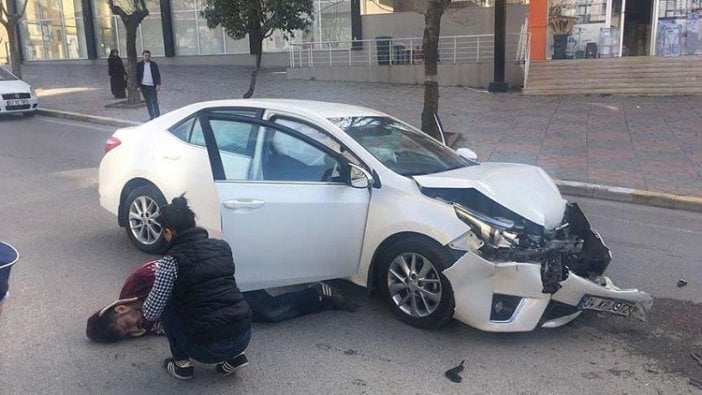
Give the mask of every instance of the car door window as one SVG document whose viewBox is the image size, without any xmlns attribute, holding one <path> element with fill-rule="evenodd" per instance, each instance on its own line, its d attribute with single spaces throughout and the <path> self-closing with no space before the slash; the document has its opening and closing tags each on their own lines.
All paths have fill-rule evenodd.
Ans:
<svg viewBox="0 0 702 395">
<path fill-rule="evenodd" d="M 193 144 L 205 147 L 206 144 L 202 128 L 200 122 L 199 118 L 195 117 L 190 139 L 190 143 Z"/>
<path fill-rule="evenodd" d="M 274 117 L 274 122 L 285 126 L 301 133 L 323 144 L 328 147 L 333 151 L 344 157 L 349 162 L 366 167 L 356 156 L 343 146 L 336 140 L 329 135 L 314 127 L 302 121 L 301 121 L 286 117 Z"/>
<path fill-rule="evenodd" d="M 284 181 L 331 182 L 343 182 L 343 174 L 344 168 L 336 157 L 297 137 L 275 129 L 266 128 L 266 135 L 261 152 L 261 180 Z"/>
<path fill-rule="evenodd" d="M 191 130 L 193 129 L 193 125 L 196 120 L 196 116 L 186 120 L 178 124 L 170 129 L 170 132 L 175 136 L 183 141 L 187 142 L 189 139 Z"/>
<path fill-rule="evenodd" d="M 221 157 L 225 180 L 248 180 L 257 137 L 259 128 L 257 125 L 236 121 L 220 119 L 212 119 L 209 123 L 213 133 L 215 141 Z M 202 137 L 202 145 L 205 146 L 204 137 Z M 193 139 L 196 135 L 194 130 Z M 201 129 L 199 134 L 202 135 Z"/>
</svg>

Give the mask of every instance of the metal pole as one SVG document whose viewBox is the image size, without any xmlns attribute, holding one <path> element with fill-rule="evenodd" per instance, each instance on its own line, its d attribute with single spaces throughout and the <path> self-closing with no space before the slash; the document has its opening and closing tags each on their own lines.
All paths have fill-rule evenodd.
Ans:
<svg viewBox="0 0 702 395">
<path fill-rule="evenodd" d="M 371 66 L 372 64 L 372 56 L 371 49 L 372 45 L 369 41 L 368 48 L 368 65 Z"/>
<path fill-rule="evenodd" d="M 351 66 L 352 64 L 352 62 L 351 49 L 354 44 L 353 40 L 352 42 L 348 49 L 348 65 Z"/>
<path fill-rule="evenodd" d="M 414 49 L 413 40 L 410 40 L 410 57 L 409 62 L 410 64 L 414 64 L 414 58 L 413 53 Z"/>
<path fill-rule="evenodd" d="M 453 42 L 453 61 L 454 65 L 456 63 L 457 51 L 457 39 L 458 38 L 454 37 Z"/>
<path fill-rule="evenodd" d="M 480 63 L 480 36 L 478 36 L 477 39 L 476 57 L 476 63 Z"/>
<path fill-rule="evenodd" d="M 494 10 L 495 14 L 494 45 L 494 55 L 493 59 L 494 65 L 494 81 L 489 84 L 489 92 L 508 92 L 508 85 L 505 81 L 505 49 L 506 39 L 505 35 L 506 31 L 506 0 L 496 0 Z"/>
<path fill-rule="evenodd" d="M 332 60 L 332 56 L 331 43 L 327 43 L 329 50 L 329 63 L 331 67 L 333 62 Z"/>
</svg>

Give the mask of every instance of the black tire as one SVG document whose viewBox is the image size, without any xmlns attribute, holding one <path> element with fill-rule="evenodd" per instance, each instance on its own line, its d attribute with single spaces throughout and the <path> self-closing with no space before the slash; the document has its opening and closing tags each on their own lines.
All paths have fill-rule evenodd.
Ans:
<svg viewBox="0 0 702 395">
<path fill-rule="evenodd" d="M 32 117 L 36 115 L 36 111 L 29 111 L 27 112 L 23 112 L 22 114 L 26 117 Z"/>
<path fill-rule="evenodd" d="M 161 192 L 153 186 L 148 184 L 134 188 L 129 194 L 125 200 L 121 211 L 124 218 L 125 229 L 130 240 L 137 248 L 144 252 L 151 254 L 158 254 L 164 251 L 167 244 L 160 225 L 158 221 L 158 208 L 167 203 Z M 150 213 L 140 219 L 130 220 L 130 210 L 137 200 L 136 205 L 141 207 L 146 206 L 147 210 L 143 210 Z M 147 240 L 146 229 L 137 226 L 146 222 L 154 229 L 158 229 L 158 237 L 152 236 L 153 240 Z M 137 235 L 139 228 L 143 231 L 140 238 Z M 153 213 L 154 205 L 151 204 L 155 204 L 155 214 Z"/>
<path fill-rule="evenodd" d="M 389 306 L 395 316 L 404 323 L 416 327 L 426 329 L 433 329 L 444 325 L 453 317 L 455 302 L 451 286 L 448 280 L 442 273 L 452 263 L 454 259 L 448 251 L 437 243 L 421 237 L 409 237 L 398 241 L 389 246 L 381 255 L 377 274 L 378 284 L 382 297 Z M 430 309 L 426 309 L 425 313 L 430 314 L 423 316 L 414 316 L 400 308 L 391 294 L 390 289 L 389 278 L 397 282 L 396 278 L 389 272 L 393 261 L 401 256 L 409 257 L 414 254 L 429 261 L 436 271 L 428 274 L 439 277 L 441 296 L 437 306 L 429 313 Z M 395 294 L 396 298 L 408 294 L 400 292 Z M 439 284 L 428 285 L 432 287 Z"/>
</svg>

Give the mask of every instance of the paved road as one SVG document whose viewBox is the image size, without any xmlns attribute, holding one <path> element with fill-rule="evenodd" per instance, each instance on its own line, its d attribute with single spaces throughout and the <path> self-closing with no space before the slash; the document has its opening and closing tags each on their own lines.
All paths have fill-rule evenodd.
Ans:
<svg viewBox="0 0 702 395">
<path fill-rule="evenodd" d="M 441 87 L 440 114 L 446 130 L 460 133 L 464 137 L 457 144 L 474 149 L 482 160 L 537 164 L 559 179 L 642 189 L 702 197 L 702 100 L 698 97 L 616 97 L 582 96 L 552 97 L 525 96 L 515 93 L 496 95 L 459 87 Z M 259 76 L 255 97 L 273 97 L 341 102 L 376 108 L 419 126 L 424 89 L 417 85 L 287 80 L 283 70 L 265 70 Z M 147 119 L 146 108 L 118 109 L 104 107 L 116 101 L 111 97 L 105 65 L 34 64 L 24 66 L 25 79 L 39 89 L 40 105 L 47 108 L 139 121 Z M 163 87 L 159 95 L 163 113 L 197 101 L 242 97 L 248 86 L 250 68 L 223 66 L 182 66 L 162 65 Z"/>
<path fill-rule="evenodd" d="M 161 371 L 160 362 L 167 354 L 167 342 L 162 338 L 140 339 L 109 346 L 88 343 L 83 334 L 85 317 L 117 295 L 122 279 L 146 256 L 136 251 L 110 214 L 99 206 L 97 195 L 97 168 L 108 129 L 47 118 L 22 118 L 0 119 L 0 192 L 0 237 L 16 244 L 23 257 L 13 271 L 12 294 L 0 322 L 0 393 L 179 393 L 184 392 L 277 394 L 282 393 L 360 393 L 618 394 L 673 394 L 700 393 L 687 384 L 687 376 L 702 376 L 702 370 L 686 354 L 699 342 L 702 325 L 702 287 L 699 267 L 702 260 L 702 215 L 626 204 L 578 199 L 616 255 L 609 274 L 624 286 L 639 286 L 659 297 L 648 324 L 585 313 L 569 327 L 518 334 L 486 334 L 455 322 L 437 331 L 421 331 L 397 322 L 379 301 L 357 287 L 341 282 L 336 283 L 362 306 L 357 313 L 327 312 L 279 324 L 255 325 L 255 336 L 248 353 L 253 364 L 234 378 L 220 378 L 204 366 L 197 366 L 195 381 L 178 383 Z M 441 373 L 465 359 L 466 367 L 461 385 L 449 382 Z M 678 278 L 687 278 L 690 285 L 680 289 L 676 285 Z"/>
</svg>

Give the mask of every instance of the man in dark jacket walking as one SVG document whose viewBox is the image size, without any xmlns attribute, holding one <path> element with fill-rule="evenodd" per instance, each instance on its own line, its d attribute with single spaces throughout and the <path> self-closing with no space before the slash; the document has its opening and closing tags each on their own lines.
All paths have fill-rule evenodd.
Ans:
<svg viewBox="0 0 702 395">
<path fill-rule="evenodd" d="M 160 217 L 165 238 L 171 243 L 167 253 L 157 264 L 154 284 L 143 306 L 143 316 L 146 321 L 153 321 L 160 317 L 162 327 L 169 342 L 172 357 L 165 359 L 163 365 L 167 372 L 178 379 L 191 379 L 194 373 L 191 359 L 204 363 L 216 363 L 216 372 L 227 375 L 248 364 L 244 351 L 251 340 L 251 313 L 250 308 L 238 288 L 234 277 L 235 267 L 230 247 L 225 241 L 209 238 L 207 230 L 195 226 L 195 217 L 184 197 L 178 197 L 161 209 Z"/>
<path fill-rule="evenodd" d="M 161 83 L 161 77 L 157 63 L 151 61 L 151 53 L 147 50 L 143 50 L 143 60 L 137 63 L 137 85 L 141 91 L 146 103 L 150 119 L 153 119 L 160 116 L 160 112 L 157 94 L 160 89 Z"/>
</svg>

